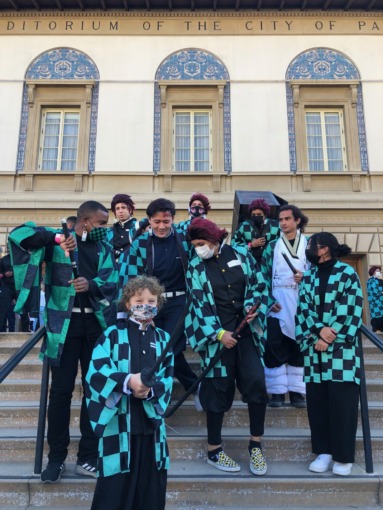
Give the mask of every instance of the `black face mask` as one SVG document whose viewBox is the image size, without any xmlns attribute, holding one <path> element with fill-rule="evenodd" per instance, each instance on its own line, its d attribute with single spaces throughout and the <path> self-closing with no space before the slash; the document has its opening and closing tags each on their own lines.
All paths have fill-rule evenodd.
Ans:
<svg viewBox="0 0 383 510">
<path fill-rule="evenodd" d="M 252 217 L 251 215 L 251 220 L 253 221 L 254 225 L 258 226 L 262 226 L 264 222 L 264 217 L 262 216 L 253 215 Z"/>
<path fill-rule="evenodd" d="M 201 217 L 201 216 L 205 215 L 205 209 L 201 207 L 197 206 L 194 206 L 190 208 L 190 213 L 193 218 Z"/>
<path fill-rule="evenodd" d="M 314 250 L 311 248 L 305 250 L 306 259 L 312 264 L 314 265 L 318 265 L 320 258 L 320 257 L 316 252 L 316 250 Z"/>
</svg>

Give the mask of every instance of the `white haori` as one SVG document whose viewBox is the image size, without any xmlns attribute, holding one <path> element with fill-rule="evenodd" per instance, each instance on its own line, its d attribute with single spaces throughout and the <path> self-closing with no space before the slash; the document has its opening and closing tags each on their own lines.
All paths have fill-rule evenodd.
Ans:
<svg viewBox="0 0 383 510">
<path fill-rule="evenodd" d="M 295 341 L 295 317 L 297 309 L 298 293 L 298 285 L 294 280 L 294 275 L 283 256 L 281 252 L 284 252 L 291 262 L 292 265 L 299 271 L 303 272 L 308 269 L 305 253 L 307 242 L 306 238 L 298 231 L 299 241 L 296 248 L 296 254 L 298 258 L 294 258 L 291 254 L 282 237 L 276 242 L 273 257 L 272 280 L 272 293 L 274 298 L 282 307 L 279 312 L 270 312 L 269 316 L 274 317 L 279 319 L 282 333 Z"/>
</svg>

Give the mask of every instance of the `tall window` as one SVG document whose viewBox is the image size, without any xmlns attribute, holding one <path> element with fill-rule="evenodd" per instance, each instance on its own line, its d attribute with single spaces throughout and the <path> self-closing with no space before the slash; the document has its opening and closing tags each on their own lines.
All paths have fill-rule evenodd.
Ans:
<svg viewBox="0 0 383 510">
<path fill-rule="evenodd" d="M 308 159 L 309 171 L 342 171 L 347 169 L 344 135 L 343 114 L 341 110 L 330 109 L 328 110 L 310 110 L 305 111 Z"/>
<path fill-rule="evenodd" d="M 212 149 L 211 138 L 211 111 L 192 111 L 180 110 L 174 112 L 173 117 L 174 121 L 173 128 L 173 148 L 174 158 L 173 169 L 176 171 L 186 171 L 203 172 L 211 170 L 211 153 Z"/>
<path fill-rule="evenodd" d="M 60 170 L 65 171 L 75 171 L 77 167 L 78 141 L 80 118 L 80 110 L 42 110 L 42 124 L 40 144 L 40 152 L 39 169 L 50 171 Z"/>
</svg>

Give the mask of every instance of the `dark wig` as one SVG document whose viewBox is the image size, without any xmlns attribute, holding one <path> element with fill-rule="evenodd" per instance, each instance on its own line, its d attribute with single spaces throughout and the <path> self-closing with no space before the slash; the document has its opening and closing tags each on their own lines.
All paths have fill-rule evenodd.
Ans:
<svg viewBox="0 0 383 510">
<path fill-rule="evenodd" d="M 380 270 L 381 272 L 381 266 L 374 265 L 370 267 L 368 272 L 369 272 L 370 277 L 371 276 L 373 276 L 376 270 Z"/>
<path fill-rule="evenodd" d="M 132 199 L 129 195 L 125 194 L 116 194 L 113 198 L 111 204 L 111 209 L 115 214 L 115 208 L 118 203 L 125 203 L 131 214 L 132 214 L 135 209 L 135 205 Z"/>
<path fill-rule="evenodd" d="M 309 240 L 311 247 L 314 242 L 314 246 L 319 245 L 319 246 L 328 247 L 332 258 L 336 258 L 343 257 L 351 253 L 351 249 L 348 245 L 344 244 L 340 244 L 337 239 L 332 233 L 325 232 L 321 232 L 312 235 Z"/>
<path fill-rule="evenodd" d="M 187 229 L 187 233 L 186 238 L 189 242 L 195 240 L 199 239 L 206 240 L 214 244 L 221 243 L 226 238 L 228 234 L 226 230 L 219 227 L 213 222 L 207 219 L 202 218 L 198 217 L 193 220 Z"/>
<path fill-rule="evenodd" d="M 193 193 L 189 201 L 189 207 L 190 207 L 193 201 L 197 200 L 201 202 L 203 204 L 206 214 L 211 208 L 209 201 L 209 200 L 204 194 L 200 193 Z"/>
<path fill-rule="evenodd" d="M 248 208 L 249 216 L 251 216 L 252 211 L 256 209 L 258 209 L 262 210 L 266 217 L 269 217 L 271 211 L 270 207 L 264 199 L 254 199 L 250 204 Z"/>
</svg>

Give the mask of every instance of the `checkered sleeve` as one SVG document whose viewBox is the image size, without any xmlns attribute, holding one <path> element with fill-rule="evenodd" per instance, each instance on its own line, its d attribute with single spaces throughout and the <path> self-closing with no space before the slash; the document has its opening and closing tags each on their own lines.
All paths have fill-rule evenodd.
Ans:
<svg viewBox="0 0 383 510">
<path fill-rule="evenodd" d="M 370 314 L 372 319 L 381 318 L 383 315 L 383 290 L 382 281 L 377 279 L 377 278 L 373 276 L 368 279 L 367 284 L 367 292 Z"/>
<path fill-rule="evenodd" d="M 185 332 L 190 344 L 195 351 L 204 350 L 208 343 L 216 342 L 215 338 L 217 334 L 222 327 L 216 312 L 215 305 L 213 299 L 213 294 L 206 279 L 204 279 L 205 272 L 201 273 L 195 265 L 190 264 L 187 274 L 187 282 L 189 290 L 193 296 L 189 312 L 185 319 Z"/>
<path fill-rule="evenodd" d="M 251 231 L 249 227 L 248 229 L 248 222 L 242 222 L 236 230 L 232 238 L 231 242 L 231 246 L 240 245 L 244 246 L 251 242 L 252 238 Z"/>
<path fill-rule="evenodd" d="M 99 339 L 94 347 L 88 371 L 85 380 L 85 396 L 91 425 L 97 437 L 102 437 L 106 427 L 118 411 L 119 398 L 113 399 L 112 394 L 116 392 L 122 394 L 122 382 L 127 375 L 127 372 L 121 372 L 113 361 L 113 350 L 118 344 L 118 329 L 114 326 L 107 330 Z"/>
<path fill-rule="evenodd" d="M 99 253 L 98 272 L 96 277 L 90 281 L 97 286 L 98 291 L 93 295 L 89 291 L 89 295 L 92 306 L 95 310 L 103 310 L 110 306 L 117 296 L 118 286 L 118 272 L 110 246 L 107 244 L 99 242 Z"/>
<path fill-rule="evenodd" d="M 355 342 L 356 337 L 362 323 L 363 303 L 363 295 L 358 276 L 352 267 L 345 264 L 337 284 L 340 291 L 336 301 L 336 307 L 328 324 L 338 332 L 334 344 L 342 342 Z M 328 286 L 331 285 L 330 280 Z"/>
<path fill-rule="evenodd" d="M 299 287 L 299 291 L 297 311 L 295 318 L 296 330 L 295 328 L 296 340 L 300 347 L 300 351 L 304 351 L 317 342 L 319 338 L 317 331 L 325 326 L 319 319 L 314 302 L 314 273 L 309 271 L 304 273 L 303 278 Z"/>
<path fill-rule="evenodd" d="M 174 365 L 174 355 L 170 350 L 155 375 L 155 382 L 153 388 L 153 397 L 146 401 L 144 401 L 144 407 L 150 419 L 151 418 L 156 415 L 160 416 L 164 415 L 171 399 L 171 394 L 173 385 Z M 156 329 L 157 343 L 156 341 L 157 355 L 160 356 L 164 350 L 170 338 L 169 334 L 159 329 Z"/>
</svg>

